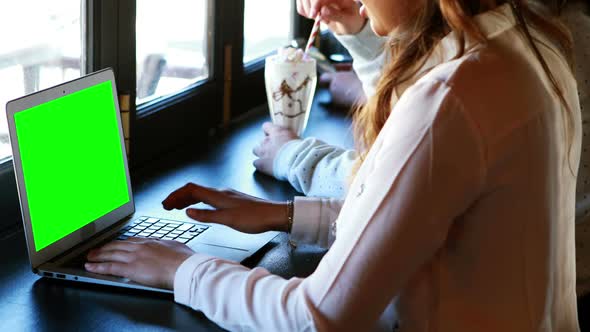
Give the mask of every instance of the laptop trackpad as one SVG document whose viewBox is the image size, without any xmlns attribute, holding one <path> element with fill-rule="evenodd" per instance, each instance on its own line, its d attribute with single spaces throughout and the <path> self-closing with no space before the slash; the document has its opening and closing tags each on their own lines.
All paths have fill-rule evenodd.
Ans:
<svg viewBox="0 0 590 332">
<path fill-rule="evenodd" d="M 190 247 L 198 253 L 202 253 L 221 258 L 233 261 L 239 262 L 249 256 L 248 251 L 244 249 L 234 248 L 221 245 L 212 244 L 200 242 L 196 242 L 194 243 L 189 243 Z"/>
</svg>

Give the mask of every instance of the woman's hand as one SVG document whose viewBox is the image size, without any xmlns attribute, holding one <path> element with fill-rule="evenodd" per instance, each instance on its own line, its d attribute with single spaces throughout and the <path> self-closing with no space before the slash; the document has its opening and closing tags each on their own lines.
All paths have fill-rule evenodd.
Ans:
<svg viewBox="0 0 590 332">
<path fill-rule="evenodd" d="M 281 231 L 287 231 L 288 209 L 287 203 L 267 201 L 233 190 L 220 190 L 189 183 L 169 195 L 162 203 L 165 210 L 182 209 L 201 202 L 213 206 L 216 210 L 190 208 L 186 210 L 186 214 L 191 218 L 201 222 L 213 222 L 223 224 L 242 232 L 251 233 L 259 233 L 272 230 Z"/>
<path fill-rule="evenodd" d="M 169 289 L 173 288 L 175 273 L 179 266 L 194 253 L 189 247 L 176 241 L 160 240 L 141 238 L 130 238 L 124 241 L 113 241 L 100 248 L 91 250 L 87 256 L 88 262 L 84 265 L 87 271 L 95 273 L 124 277 L 136 282 L 150 286 Z M 258 233 L 271 230 L 285 231 L 287 227 L 288 211 L 287 203 L 267 201 L 232 190 L 218 190 L 189 183 L 169 195 L 163 202 L 164 208 L 168 210 L 175 209 L 183 209 L 191 205 L 201 202 L 214 206 L 217 210 L 211 210 L 190 208 L 185 211 L 190 218 L 203 222 L 214 222 L 224 224 L 240 231 L 250 233 Z"/>
<path fill-rule="evenodd" d="M 337 34 L 356 34 L 362 29 L 366 21 L 359 13 L 359 7 L 357 1 L 351 0 L 297 0 L 297 9 L 299 14 L 310 19 L 314 19 L 320 13 L 323 22 L 327 24 L 331 31 Z"/>
<path fill-rule="evenodd" d="M 289 129 L 278 126 L 266 121 L 263 125 L 263 130 L 266 136 L 262 142 L 253 149 L 253 153 L 258 157 L 253 164 L 258 171 L 273 176 L 273 165 L 275 157 L 282 146 L 291 141 L 299 138 L 294 132 Z"/>
<path fill-rule="evenodd" d="M 355 105 L 363 105 L 366 101 L 363 89 L 362 84 L 355 72 L 351 70 L 347 71 L 339 71 L 332 73 L 327 72 L 322 74 L 319 81 L 320 85 L 328 87 L 331 95 L 331 101 L 334 106 L 343 107 L 349 109 Z"/>
<path fill-rule="evenodd" d="M 88 262 L 84 265 L 87 271 L 95 273 L 124 277 L 136 282 L 150 286 L 168 289 L 173 289 L 174 280 L 176 271 L 181 264 L 194 253 L 189 247 L 176 241 L 159 240 L 139 238 L 130 238 L 124 241 L 113 241 L 100 248 L 91 250 L 87 256 Z"/>
</svg>

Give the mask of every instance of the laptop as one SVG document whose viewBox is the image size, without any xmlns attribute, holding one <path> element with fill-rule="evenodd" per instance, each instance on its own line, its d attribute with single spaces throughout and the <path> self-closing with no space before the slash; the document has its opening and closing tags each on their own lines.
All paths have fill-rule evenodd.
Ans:
<svg viewBox="0 0 590 332">
<path fill-rule="evenodd" d="M 136 213 L 134 204 L 114 75 L 112 69 L 106 69 L 72 81 L 8 102 L 7 115 L 16 179 L 29 258 L 33 272 L 44 277 L 162 292 L 172 291 L 144 286 L 124 278 L 95 274 L 85 271 L 83 265 L 87 251 L 114 239 L 124 240 L 131 236 L 172 240 L 184 243 L 195 251 L 238 262 L 242 261 L 253 254 L 276 236 L 277 232 L 268 232 L 255 235 L 241 233 L 222 225 L 170 220 L 164 216 L 146 216 Z"/>
</svg>

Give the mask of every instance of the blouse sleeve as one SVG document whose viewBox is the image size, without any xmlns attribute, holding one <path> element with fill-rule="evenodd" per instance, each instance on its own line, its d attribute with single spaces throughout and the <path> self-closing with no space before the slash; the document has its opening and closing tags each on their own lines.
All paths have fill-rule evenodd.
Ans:
<svg viewBox="0 0 590 332">
<path fill-rule="evenodd" d="M 305 279 L 295 278 L 286 280 L 260 268 L 250 270 L 238 264 L 196 255 L 184 262 L 176 272 L 175 289 L 176 301 L 201 311 L 213 321 L 230 330 L 285 331 L 310 331 L 369 330 L 392 300 L 419 269 L 432 258 L 444 242 L 452 221 L 465 211 L 481 191 L 484 174 L 484 162 L 482 144 L 477 131 L 459 102 L 444 83 L 426 81 L 406 91 L 394 110 L 353 183 L 337 221 L 337 238 L 312 275 Z"/>
<path fill-rule="evenodd" d="M 302 197 L 296 197 L 294 201 L 294 207 L 293 224 L 290 236 L 292 242 L 319 246 L 325 248 L 329 248 L 335 240 L 335 234 L 333 231 L 333 225 L 339 214 L 343 201 L 336 199 L 326 199 Z"/>
</svg>

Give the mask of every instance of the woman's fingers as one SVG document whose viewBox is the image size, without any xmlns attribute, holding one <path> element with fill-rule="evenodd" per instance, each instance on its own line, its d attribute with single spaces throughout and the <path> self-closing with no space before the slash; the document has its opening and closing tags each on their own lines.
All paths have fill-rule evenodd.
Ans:
<svg viewBox="0 0 590 332">
<path fill-rule="evenodd" d="M 263 157 L 263 150 L 264 152 L 263 144 L 259 144 L 261 145 L 257 145 L 253 150 L 253 153 L 255 156 L 260 158 Z"/>
<path fill-rule="evenodd" d="M 255 232 L 265 231 L 269 229 L 267 221 L 273 217 L 268 215 L 268 206 L 272 206 L 274 203 L 249 195 L 234 190 L 224 189 L 219 190 L 204 187 L 193 184 L 188 184 L 169 195 L 163 203 L 164 207 L 169 210 L 174 208 L 179 209 L 185 208 L 197 202 L 203 202 L 208 204 L 215 208 L 214 210 L 189 208 L 186 211 L 187 216 L 195 220 L 203 222 L 213 222 L 226 225 L 233 228 L 250 233 Z M 120 248 L 121 244 L 116 245 L 112 244 L 109 248 L 113 246 Z M 273 160 L 268 158 L 258 160 Z"/>
<path fill-rule="evenodd" d="M 305 16 L 304 8 L 303 6 L 303 2 L 306 0 L 297 0 L 296 3 L 297 7 L 297 11 L 299 15 L 304 16 Z"/>
<path fill-rule="evenodd" d="M 310 17 L 311 17 L 310 9 L 311 5 L 310 0 L 301 0 L 302 4 L 303 10 L 301 15 L 309 18 Z"/>
<path fill-rule="evenodd" d="M 264 157 L 265 152 L 266 148 L 270 141 L 270 138 L 267 136 L 261 141 L 259 145 L 255 146 L 253 150 L 253 154 L 258 157 Z"/>
<path fill-rule="evenodd" d="M 138 240 L 131 240 L 132 238 L 127 239 L 129 240 L 121 241 L 116 240 L 106 244 L 100 248 L 91 250 L 89 254 L 96 251 L 100 250 L 107 251 L 123 251 L 132 252 L 138 250 L 139 246 L 138 242 L 144 239 L 139 238 L 135 238 Z"/>
<path fill-rule="evenodd" d="M 321 15 L 322 21 L 323 21 L 328 24 L 332 21 L 338 20 L 340 18 L 341 14 L 341 9 L 336 5 L 329 5 L 321 8 Z"/>
<path fill-rule="evenodd" d="M 310 3 L 310 7 L 308 9 L 308 17 L 311 19 L 315 19 L 315 18 L 321 9 L 322 5 L 321 6 L 321 1 L 315 1 L 312 3 Z"/>
<path fill-rule="evenodd" d="M 324 14 L 332 15 L 354 4 L 354 0 L 315 0 L 310 4 L 309 13 L 309 18 L 314 19 L 320 12 L 322 15 L 322 19 L 325 19 Z M 328 7 L 332 9 L 332 10 L 328 12 L 323 12 Z"/>
<path fill-rule="evenodd" d="M 125 278 L 129 276 L 131 271 L 129 265 L 124 263 L 112 262 L 108 262 L 104 263 L 85 263 L 85 267 L 87 271 L 100 274 L 112 275 L 121 277 L 125 277 Z"/>
<path fill-rule="evenodd" d="M 225 206 L 227 198 L 222 191 L 217 190 L 194 184 L 195 183 L 188 183 L 188 184 L 174 191 L 162 202 L 163 206 L 166 210 L 179 209 L 183 209 L 191 205 L 202 202 L 214 206 Z"/>
<path fill-rule="evenodd" d="M 186 214 L 192 219 L 202 222 L 210 223 L 212 222 L 226 225 L 230 226 L 230 225 L 235 219 L 230 211 L 231 210 L 216 210 L 198 209 L 190 208 L 186 210 Z"/>
<path fill-rule="evenodd" d="M 132 252 L 119 250 L 107 250 L 99 249 L 101 250 L 91 251 L 88 255 L 87 259 L 91 262 L 110 262 L 129 263 L 133 262 L 136 258 L 136 254 Z"/>
<path fill-rule="evenodd" d="M 193 204 L 200 203 L 195 198 L 193 191 L 198 190 L 198 186 L 194 184 L 190 183 L 174 191 L 162 202 L 163 206 L 166 210 L 179 209 L 184 208 Z"/>
<path fill-rule="evenodd" d="M 276 125 L 271 122 L 265 122 L 262 126 L 263 131 L 265 134 L 266 135 L 271 135 L 278 134 L 283 128 L 280 126 Z"/>
<path fill-rule="evenodd" d="M 93 273 L 113 275 L 128 278 L 134 281 L 151 286 L 163 288 L 172 289 L 175 272 L 180 264 L 194 253 L 188 246 L 179 243 L 175 241 L 159 241 L 151 239 L 140 239 L 136 238 L 129 241 L 132 244 L 137 245 L 137 251 L 109 250 L 99 249 L 91 252 L 88 257 L 89 261 L 85 265 L 86 270 Z"/>
</svg>

